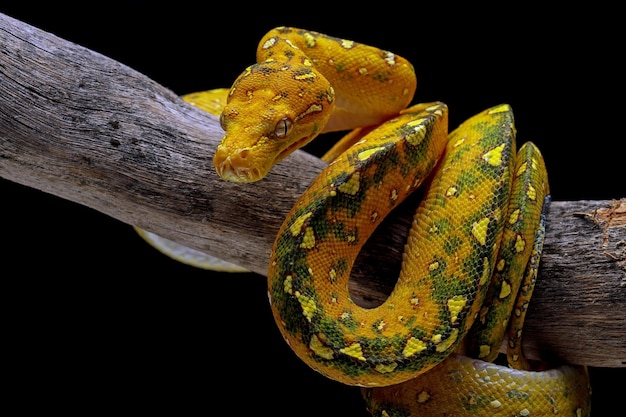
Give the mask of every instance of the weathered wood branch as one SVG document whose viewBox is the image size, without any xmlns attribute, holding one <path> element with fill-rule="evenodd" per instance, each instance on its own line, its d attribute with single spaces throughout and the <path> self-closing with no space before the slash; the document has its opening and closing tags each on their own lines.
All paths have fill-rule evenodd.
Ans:
<svg viewBox="0 0 626 417">
<path fill-rule="evenodd" d="M 238 185 L 219 180 L 212 167 L 213 150 L 222 136 L 217 119 L 196 109 L 170 91 L 137 72 L 102 55 L 0 14 L 0 177 L 91 207 L 127 224 L 135 225 L 265 275 L 273 240 L 287 211 L 325 164 L 301 150 L 276 167 L 266 179 L 253 185 Z M 549 216 L 546 243 L 539 280 L 527 319 L 524 344 L 533 356 L 554 356 L 572 363 L 626 368 L 626 199 L 615 201 L 553 202 Z M 360 257 L 350 282 L 354 301 L 367 307 L 383 302 L 395 280 L 414 201 L 407 201 L 381 227 Z"/>
</svg>

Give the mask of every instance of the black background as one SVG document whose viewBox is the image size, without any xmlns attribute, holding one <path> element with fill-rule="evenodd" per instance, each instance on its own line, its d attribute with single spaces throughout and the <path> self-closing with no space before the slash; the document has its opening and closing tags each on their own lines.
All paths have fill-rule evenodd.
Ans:
<svg viewBox="0 0 626 417">
<path fill-rule="evenodd" d="M 223 274 L 197 270 L 172 261 L 145 244 L 130 227 L 94 210 L 0 179 L 4 222 L 4 252 L 12 271 L 2 274 L 17 285 L 10 295 L 16 306 L 6 318 L 12 325 L 4 341 L 16 350 L 15 362 L 23 369 L 14 386 L 31 397 L 24 407 L 40 403 L 52 410 L 91 412 L 96 410 L 241 415 L 307 416 L 311 415 L 368 417 L 357 389 L 322 378 L 295 358 L 276 330 L 267 302 L 265 277 L 253 274 Z M 441 100 L 449 106 L 451 127 L 485 108 L 505 102 L 513 106 L 520 143 L 530 139 L 539 145 L 548 164 L 553 200 L 604 200 L 626 196 L 621 106 L 623 65 L 616 60 L 624 51 L 615 23 L 618 13 L 605 8 L 581 9 L 490 8 L 419 4 L 404 10 L 397 4 L 359 3 L 339 9 L 314 3 L 238 2 L 198 5 L 127 2 L 104 2 L 86 6 L 58 2 L 44 6 L 0 6 L 1 12 L 120 61 L 180 94 L 230 85 L 236 76 L 254 60 L 256 43 L 267 30 L 278 25 L 297 26 L 381 47 L 409 58 L 419 77 L 415 102 Z M 623 406 L 607 377 L 626 377 L 622 369 L 591 369 L 595 416 L 608 415 L 609 408 Z"/>
</svg>

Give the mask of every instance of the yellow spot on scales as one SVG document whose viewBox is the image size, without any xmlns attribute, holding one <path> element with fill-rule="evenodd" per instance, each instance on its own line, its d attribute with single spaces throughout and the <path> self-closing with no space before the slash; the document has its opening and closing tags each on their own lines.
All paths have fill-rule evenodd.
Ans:
<svg viewBox="0 0 626 417">
<path fill-rule="evenodd" d="M 330 282 L 335 282 L 337 277 L 336 270 L 333 268 L 332 267 L 329 271 L 329 278 Z"/>
<path fill-rule="evenodd" d="M 296 290 L 295 295 L 299 302 L 302 308 L 304 316 L 306 317 L 309 322 L 311 322 L 313 316 L 316 311 L 316 305 L 313 299 L 302 294 Z"/>
<path fill-rule="evenodd" d="M 304 223 L 308 218 L 312 216 L 313 212 L 308 212 L 298 217 L 290 227 L 290 230 L 293 236 L 296 236 L 300 234 L 302 227 Z"/>
<path fill-rule="evenodd" d="M 483 160 L 489 164 L 493 166 L 497 166 L 501 165 L 502 161 L 502 153 L 505 147 L 505 144 L 502 144 L 494 148 L 483 154 Z"/>
<path fill-rule="evenodd" d="M 398 192 L 395 188 L 391 190 L 390 194 L 390 198 L 394 203 L 398 198 Z"/>
<path fill-rule="evenodd" d="M 483 358 L 487 357 L 490 353 L 491 351 L 491 347 L 488 345 L 481 345 L 479 348 L 479 355 L 478 353 L 479 358 Z"/>
<path fill-rule="evenodd" d="M 497 408 L 501 407 L 502 403 L 501 402 L 497 400 L 494 400 L 490 402 L 490 406 L 493 408 Z"/>
<path fill-rule="evenodd" d="M 520 209 L 516 209 L 510 214 L 509 219 L 509 224 L 512 225 L 516 223 L 519 219 L 520 215 Z"/>
<path fill-rule="evenodd" d="M 448 350 L 456 341 L 458 337 L 458 329 L 454 328 L 451 332 L 449 337 L 445 340 L 438 344 L 435 350 L 438 352 L 444 352 Z"/>
<path fill-rule="evenodd" d="M 467 297 L 461 295 L 457 295 L 447 300 L 447 306 L 450 313 L 450 319 L 451 323 L 455 323 L 458 318 L 458 314 L 462 311 L 465 306 L 467 302 Z"/>
<path fill-rule="evenodd" d="M 497 264 L 496 267 L 497 271 L 501 272 L 502 271 L 503 271 L 506 264 L 506 263 L 505 259 L 500 259 Z"/>
<path fill-rule="evenodd" d="M 343 39 L 339 42 L 342 47 L 346 49 L 350 49 L 354 47 L 354 41 Z"/>
<path fill-rule="evenodd" d="M 422 142 L 426 135 L 426 128 L 424 124 L 423 124 L 425 118 L 421 118 L 414 121 L 408 122 L 406 125 L 412 127 L 412 131 L 405 135 L 404 139 L 413 146 L 417 146 L 421 142 Z"/>
<path fill-rule="evenodd" d="M 396 64 L 395 56 L 396 55 L 391 52 L 385 51 L 383 57 L 383 58 L 387 63 L 388 65 L 393 66 Z"/>
<path fill-rule="evenodd" d="M 426 343 L 412 336 L 407 342 L 402 352 L 405 357 L 409 357 L 426 349 L 427 347 Z"/>
<path fill-rule="evenodd" d="M 294 75 L 294 79 L 299 80 L 304 80 L 313 79 L 317 77 L 315 73 L 313 72 L 308 72 L 302 74 Z"/>
<path fill-rule="evenodd" d="M 499 297 L 501 299 L 503 299 L 507 297 L 511 294 L 511 287 L 509 283 L 505 281 L 503 281 L 501 287 Z"/>
<path fill-rule="evenodd" d="M 287 275 L 284 280 L 283 284 L 284 292 L 289 294 L 293 294 L 292 281 L 292 277 L 291 275 Z"/>
<path fill-rule="evenodd" d="M 488 114 L 493 114 L 509 112 L 511 110 L 509 105 L 507 104 L 503 104 L 503 105 L 496 107 L 493 108 L 488 111 Z"/>
<path fill-rule="evenodd" d="M 523 251 L 525 247 L 525 241 L 521 235 L 517 235 L 516 237 L 515 246 L 515 251 L 518 253 L 524 252 Z"/>
<path fill-rule="evenodd" d="M 478 221 L 473 224 L 472 229 L 472 234 L 477 241 L 482 245 L 485 245 L 487 236 L 487 232 L 490 219 L 486 217 Z"/>
<path fill-rule="evenodd" d="M 464 136 L 460 138 L 453 144 L 454 149 L 460 146 L 464 143 L 467 138 Z"/>
<path fill-rule="evenodd" d="M 424 403 L 428 401 L 431 397 L 431 396 L 428 392 L 424 391 L 422 391 L 418 394 L 417 398 L 417 402 L 420 403 Z"/>
<path fill-rule="evenodd" d="M 349 356 L 353 357 L 362 361 L 365 361 L 366 359 L 363 354 L 361 345 L 358 343 L 354 343 L 349 346 L 345 348 L 340 349 L 340 353 L 341 352 Z"/>
<path fill-rule="evenodd" d="M 487 257 L 483 258 L 483 270 L 481 278 L 479 282 L 481 286 L 487 283 L 491 276 L 492 272 L 490 268 L 490 265 L 489 260 Z"/>
<path fill-rule="evenodd" d="M 291 48 L 295 49 L 299 49 L 296 45 L 292 43 L 290 39 L 286 39 L 284 40 L 286 44 L 290 46 Z"/>
<path fill-rule="evenodd" d="M 394 363 L 386 364 L 379 364 L 375 366 L 376 371 L 382 374 L 386 373 L 390 373 L 394 371 L 397 366 L 397 363 L 393 362 Z"/>
<path fill-rule="evenodd" d="M 298 121 L 311 114 L 317 113 L 322 111 L 323 107 L 320 105 L 316 103 L 315 103 L 310 106 L 303 112 L 296 116 L 295 120 Z M 329 98 L 329 102 L 333 100 Z"/>
<path fill-rule="evenodd" d="M 362 151 L 357 156 L 360 161 L 364 161 L 380 150 L 385 148 L 381 146 L 382 147 L 378 147 Z"/>
<path fill-rule="evenodd" d="M 313 35 L 308 32 L 305 32 L 303 35 L 307 47 L 312 48 L 316 46 L 316 39 Z"/>
<path fill-rule="evenodd" d="M 526 191 L 527 196 L 531 201 L 535 201 L 536 199 L 536 189 L 531 185 L 533 184 L 529 184 L 528 186 L 527 193 Z"/>
<path fill-rule="evenodd" d="M 316 355 L 328 360 L 333 359 L 334 355 L 332 349 L 324 345 L 317 336 L 318 335 L 313 335 L 309 344 L 309 347 Z"/>
<path fill-rule="evenodd" d="M 274 46 L 277 40 L 275 37 L 273 37 L 269 39 L 262 45 L 262 49 L 268 49 Z"/>
<path fill-rule="evenodd" d="M 357 172 L 352 175 L 348 181 L 342 184 L 337 187 L 340 192 L 351 195 L 355 195 L 358 192 L 360 184 L 360 174 L 361 173 Z"/>
<path fill-rule="evenodd" d="M 458 190 L 455 186 L 450 186 L 446 191 L 446 197 L 450 197 L 455 196 Z"/>
<path fill-rule="evenodd" d="M 304 248 L 305 249 L 310 249 L 314 247 L 315 245 L 315 236 L 312 227 L 307 227 L 305 230 L 304 236 L 300 245 L 300 247 Z"/>
</svg>

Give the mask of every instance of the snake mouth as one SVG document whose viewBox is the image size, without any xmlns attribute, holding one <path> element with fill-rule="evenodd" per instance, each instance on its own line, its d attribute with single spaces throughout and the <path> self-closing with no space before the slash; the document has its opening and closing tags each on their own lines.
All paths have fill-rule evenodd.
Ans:
<svg viewBox="0 0 626 417">
<path fill-rule="evenodd" d="M 300 148 L 309 143 L 312 138 L 308 135 L 297 140 L 288 146 L 280 152 L 274 160 L 274 165 L 280 161 L 285 158 L 296 150 Z"/>
<path fill-rule="evenodd" d="M 232 182 L 241 183 L 248 183 L 260 180 L 262 176 L 258 168 L 251 167 L 242 165 L 233 161 L 230 155 L 220 160 L 216 158 L 215 163 L 215 167 L 218 174 L 222 179 Z"/>
<path fill-rule="evenodd" d="M 245 150 L 233 153 L 228 151 L 228 149 L 220 145 L 217 149 L 213 160 L 215 169 L 218 175 L 223 179 L 231 182 L 242 183 L 248 183 L 258 181 L 265 175 L 259 167 L 253 166 L 254 164 L 249 157 L 249 152 Z"/>
</svg>

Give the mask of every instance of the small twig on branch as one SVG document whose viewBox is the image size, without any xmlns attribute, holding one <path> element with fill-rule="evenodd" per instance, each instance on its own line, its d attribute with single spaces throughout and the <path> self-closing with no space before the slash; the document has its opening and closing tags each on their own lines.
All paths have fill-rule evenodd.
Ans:
<svg viewBox="0 0 626 417">
<path fill-rule="evenodd" d="M 0 177 L 91 207 L 116 219 L 209 253 L 265 276 L 272 243 L 287 211 L 324 166 L 322 160 L 299 150 L 273 170 L 266 179 L 253 185 L 232 184 L 219 179 L 212 166 L 213 151 L 222 135 L 216 118 L 191 106 L 169 90 L 116 61 L 1 14 L 0 16 Z M 527 319 L 525 334 L 527 350 L 590 366 L 626 367 L 626 199 L 615 201 L 554 202 L 551 207 L 540 276 Z M 394 284 L 408 227 L 411 221 L 411 201 L 407 201 L 382 225 L 359 257 L 351 282 L 352 297 L 359 305 L 370 306 L 381 304 Z"/>
</svg>

